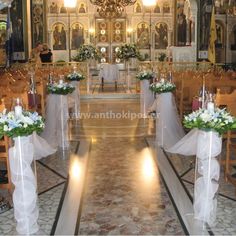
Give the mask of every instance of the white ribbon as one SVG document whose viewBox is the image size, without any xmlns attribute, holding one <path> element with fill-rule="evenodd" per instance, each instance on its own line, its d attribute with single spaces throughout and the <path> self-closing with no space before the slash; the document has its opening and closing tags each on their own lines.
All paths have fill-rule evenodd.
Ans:
<svg viewBox="0 0 236 236">
<path fill-rule="evenodd" d="M 31 164 L 33 160 L 34 150 L 33 145 L 31 141 L 31 135 L 26 137 L 20 137 L 14 138 L 15 145 L 9 149 L 9 155 L 11 175 L 11 179 L 15 187 L 13 194 L 14 213 L 17 224 L 16 228 L 17 232 L 24 235 L 28 235 L 36 233 L 39 229 L 37 222 L 39 212 L 37 204 L 37 188 L 36 179 L 34 174 L 31 168 Z"/>
</svg>

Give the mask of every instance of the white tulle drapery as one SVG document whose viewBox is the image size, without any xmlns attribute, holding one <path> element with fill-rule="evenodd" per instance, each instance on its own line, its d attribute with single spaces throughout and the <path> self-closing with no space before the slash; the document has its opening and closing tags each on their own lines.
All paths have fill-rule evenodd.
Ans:
<svg viewBox="0 0 236 236">
<path fill-rule="evenodd" d="M 47 96 L 46 117 L 45 128 L 41 136 L 54 148 L 61 147 L 63 150 L 69 147 L 68 128 L 68 120 L 69 116 L 68 111 L 68 100 L 67 95 L 57 95 L 51 94 Z"/>
<path fill-rule="evenodd" d="M 71 81 L 72 85 L 76 88 L 74 92 L 73 93 L 68 95 L 68 104 L 69 108 L 72 108 L 72 115 L 71 113 L 70 117 L 75 118 L 79 118 L 80 114 L 80 92 L 79 88 L 80 82 L 78 81 Z"/>
<path fill-rule="evenodd" d="M 179 141 L 185 134 L 181 124 L 179 116 L 177 110 L 174 98 L 172 93 L 168 92 L 169 93 L 162 93 L 157 95 L 155 105 L 156 103 L 156 112 L 157 116 L 156 129 L 156 139 L 157 145 L 163 147 L 164 149 L 168 149 L 169 148 Z"/>
<path fill-rule="evenodd" d="M 140 84 L 141 84 L 140 100 L 140 104 L 141 114 L 143 114 L 144 117 L 147 117 L 148 115 L 149 108 L 151 107 L 154 101 L 154 97 L 153 93 L 149 88 L 150 85 L 149 80 L 142 80 Z"/>
<path fill-rule="evenodd" d="M 40 158 L 46 157 L 56 152 L 56 149 L 51 147 L 46 140 L 41 137 L 35 132 L 34 132 L 31 137 L 32 138 L 32 142 L 34 149 L 34 159 L 37 160 L 42 159 Z"/>
<path fill-rule="evenodd" d="M 218 181 L 220 176 L 220 166 L 217 157 L 221 152 L 222 148 L 222 139 L 217 132 L 209 131 L 209 132 L 196 129 L 194 129 L 191 131 L 171 148 L 167 150 L 168 152 L 175 153 L 188 156 L 189 155 L 196 155 L 195 177 L 194 194 L 194 217 L 197 219 L 207 223 L 210 225 L 214 225 L 216 217 L 217 201 L 216 194 L 218 190 L 219 185 Z"/>
<path fill-rule="evenodd" d="M 34 148 L 32 142 L 31 136 L 26 137 L 18 137 L 14 138 L 14 147 L 9 148 L 9 157 L 11 174 L 11 178 L 13 183 L 15 187 L 13 194 L 14 214 L 17 224 L 16 228 L 17 232 L 24 235 L 28 235 L 36 233 L 40 229 L 37 223 L 39 212 L 37 204 L 37 188 L 36 179 L 33 171 L 31 167 L 31 162 L 32 164 L 34 153 Z"/>
<path fill-rule="evenodd" d="M 197 144 L 196 163 L 196 171 L 194 190 L 194 217 L 199 220 L 206 222 L 210 225 L 214 225 L 216 217 L 217 201 L 216 194 L 218 190 L 219 185 L 218 181 L 220 176 L 220 165 L 216 157 L 221 153 L 222 145 L 222 139 L 218 133 L 212 131 L 208 132 L 203 131 L 199 131 L 198 134 Z"/>
</svg>

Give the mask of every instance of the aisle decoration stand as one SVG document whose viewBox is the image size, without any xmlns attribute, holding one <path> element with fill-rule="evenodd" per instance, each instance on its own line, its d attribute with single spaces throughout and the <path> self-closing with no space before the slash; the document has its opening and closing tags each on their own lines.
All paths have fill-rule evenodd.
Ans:
<svg viewBox="0 0 236 236">
<path fill-rule="evenodd" d="M 47 98 L 46 114 L 46 118 L 45 129 L 42 135 L 48 142 L 51 146 L 56 147 L 60 147 L 63 151 L 69 147 L 68 130 L 68 120 L 69 116 L 68 111 L 68 100 L 66 95 L 70 94 L 76 89 L 72 84 L 66 83 L 62 80 L 60 80 L 59 83 L 48 84 L 47 89 L 49 94 Z"/>
<path fill-rule="evenodd" d="M 35 132 L 41 132 L 44 127 L 44 122 L 41 116 L 39 116 L 35 111 L 34 113 L 23 111 L 19 101 L 21 100 L 17 98 L 17 103 L 13 111 L 6 113 L 7 112 L 0 113 L 0 137 L 5 135 L 14 139 L 14 146 L 9 149 L 9 158 L 12 181 L 15 187 L 13 194 L 14 213 L 17 224 L 16 228 L 17 232 L 24 235 L 28 235 L 36 233 L 39 229 L 37 221 L 39 212 L 37 204 L 37 187 L 36 178 L 32 169 L 31 164 L 34 158 L 34 146 L 32 142 L 32 134 Z"/>
<path fill-rule="evenodd" d="M 204 107 L 184 117 L 184 122 L 185 127 L 193 130 L 171 148 L 168 151 L 172 153 L 176 153 L 184 155 L 196 155 L 195 179 L 194 192 L 194 218 L 202 221 L 204 225 L 207 224 L 211 226 L 215 224 L 217 204 L 217 192 L 219 187 L 220 167 L 219 161 L 217 160 L 217 156 L 221 153 L 222 147 L 222 139 L 221 135 L 229 130 L 236 128 L 236 119 L 223 109 L 215 108 L 213 102 L 211 101 L 205 103 L 207 107 Z"/>
<path fill-rule="evenodd" d="M 78 52 L 76 56 L 72 58 L 74 60 L 72 61 L 80 62 L 87 61 L 87 72 L 88 76 L 87 81 L 87 93 L 90 93 L 90 74 L 89 61 L 94 60 L 99 60 L 101 57 L 99 52 L 94 45 L 88 44 L 89 45 L 83 44 L 78 48 Z"/>
<path fill-rule="evenodd" d="M 76 71 L 76 67 L 74 67 L 74 71 L 66 77 L 68 81 L 71 81 L 71 84 L 75 87 L 75 91 L 73 92 L 69 98 L 73 98 L 72 99 L 71 103 L 74 104 L 71 106 L 74 106 L 74 113 L 72 117 L 79 118 L 80 112 L 80 81 L 85 79 L 85 76 L 81 74 Z M 69 108 L 70 106 L 70 101 L 69 103 Z"/>
<path fill-rule="evenodd" d="M 117 58 L 118 58 L 125 61 L 125 69 L 126 77 L 127 91 L 130 91 L 131 83 L 130 72 L 129 59 L 132 58 L 140 58 L 140 54 L 139 49 L 138 49 L 136 44 L 123 44 L 125 45 L 121 45 L 116 52 L 116 54 Z"/>
<path fill-rule="evenodd" d="M 140 96 L 140 109 L 142 114 L 144 118 L 147 118 L 148 114 L 149 108 L 153 103 L 154 101 L 154 97 L 153 92 L 149 89 L 151 81 L 152 83 L 155 78 L 155 74 L 153 72 L 149 71 L 143 71 L 139 73 L 136 76 L 137 79 L 140 80 L 141 87 Z"/>
<path fill-rule="evenodd" d="M 154 83 L 150 85 L 150 90 L 157 94 L 156 99 L 156 112 L 157 116 L 156 129 L 156 141 L 157 145 L 167 149 L 175 144 L 179 140 L 184 136 L 184 132 L 180 120 L 177 110 L 174 97 L 172 93 L 176 87 L 173 83 L 166 81 L 163 78 L 161 81 Z"/>
</svg>

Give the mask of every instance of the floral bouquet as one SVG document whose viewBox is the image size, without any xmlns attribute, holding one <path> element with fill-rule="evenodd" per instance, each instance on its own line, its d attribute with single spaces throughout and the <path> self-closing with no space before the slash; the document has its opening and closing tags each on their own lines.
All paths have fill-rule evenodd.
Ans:
<svg viewBox="0 0 236 236">
<path fill-rule="evenodd" d="M 72 74 L 67 75 L 67 79 L 70 81 L 78 81 L 86 79 L 85 78 L 85 76 L 77 72 L 75 72 L 71 73 Z"/>
<path fill-rule="evenodd" d="M 76 88 L 72 85 L 68 83 L 63 82 L 59 82 L 57 85 L 57 83 L 49 84 L 47 86 L 47 90 L 49 94 L 51 94 L 66 95 L 72 93 L 75 89 Z"/>
<path fill-rule="evenodd" d="M 155 77 L 153 72 L 149 71 L 143 71 L 139 73 L 136 75 L 136 77 L 137 79 L 142 80 L 150 80 L 154 78 Z"/>
<path fill-rule="evenodd" d="M 165 93 L 174 91 L 176 88 L 175 84 L 172 83 L 167 81 L 159 81 L 161 82 L 157 82 L 150 85 L 150 90 L 151 90 L 156 93 Z"/>
<path fill-rule="evenodd" d="M 80 62 L 85 61 L 89 59 L 93 59 L 97 60 L 100 59 L 100 56 L 98 51 L 95 46 L 91 45 L 87 45 L 83 44 L 85 45 L 81 45 L 78 50 L 78 54 L 72 59 L 75 61 L 76 61 Z"/>
<path fill-rule="evenodd" d="M 117 57 L 121 59 L 127 60 L 131 58 L 140 58 L 140 53 L 136 45 L 137 44 L 125 44 L 121 46 L 118 50 L 116 54 Z"/>
<path fill-rule="evenodd" d="M 30 135 L 35 131 L 38 133 L 42 132 L 45 126 L 44 125 L 44 121 L 41 115 L 40 117 L 36 111 L 32 113 L 28 111 L 23 111 L 21 115 L 20 116 L 16 116 L 14 111 L 12 111 L 6 114 L 5 112 L 1 113 L 0 114 L 0 138 L 5 135 L 12 138 L 20 136 L 26 136 Z"/>
<path fill-rule="evenodd" d="M 217 108 L 213 111 L 211 111 L 207 109 L 200 109 L 191 113 L 191 114 L 185 116 L 184 119 L 183 123 L 185 127 L 190 129 L 197 128 L 199 129 L 208 131 L 212 130 L 217 132 L 220 134 L 222 134 L 232 129 L 236 129 L 236 118 L 232 116 L 224 109 L 221 109 Z"/>
</svg>

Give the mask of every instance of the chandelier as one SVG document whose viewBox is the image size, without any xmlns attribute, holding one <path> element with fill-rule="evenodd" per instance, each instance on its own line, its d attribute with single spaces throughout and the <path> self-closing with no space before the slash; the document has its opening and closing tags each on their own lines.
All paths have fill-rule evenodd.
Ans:
<svg viewBox="0 0 236 236">
<path fill-rule="evenodd" d="M 101 17 L 108 18 L 112 18 L 119 17 L 122 15 L 122 11 L 123 13 L 125 7 L 128 6 L 132 5 L 137 1 L 135 0 L 90 0 L 90 1 L 92 4 L 98 6 L 97 11 Z"/>
</svg>

